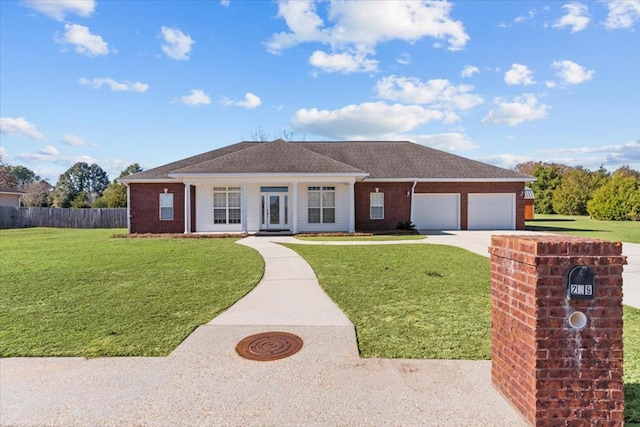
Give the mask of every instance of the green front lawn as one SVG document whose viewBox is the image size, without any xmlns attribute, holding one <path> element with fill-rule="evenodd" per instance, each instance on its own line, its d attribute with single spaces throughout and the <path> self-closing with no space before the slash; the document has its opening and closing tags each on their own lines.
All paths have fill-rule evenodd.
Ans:
<svg viewBox="0 0 640 427">
<path fill-rule="evenodd" d="M 601 221 L 592 219 L 587 216 L 572 216 L 536 214 L 534 220 L 525 222 L 527 230 L 575 235 L 613 241 L 620 241 L 632 243 L 640 243 L 640 222 L 636 221 Z"/>
<path fill-rule="evenodd" d="M 334 246 L 293 245 L 288 246 L 305 258 L 313 267 L 323 288 L 356 326 L 359 349 L 363 357 L 459 359 L 491 359 L 490 343 L 491 326 L 490 319 L 490 288 L 489 259 L 458 248 L 434 245 Z M 625 382 L 626 422 L 640 422 L 640 324 L 640 310 L 624 306 Z"/>
<path fill-rule="evenodd" d="M 387 241 L 410 240 L 421 240 L 426 239 L 426 236 L 417 234 L 407 234 L 399 235 L 391 234 L 389 235 L 377 235 L 335 236 L 328 235 L 322 236 L 310 236 L 306 235 L 302 236 L 295 236 L 298 240 L 313 241 Z"/>
<path fill-rule="evenodd" d="M 27 356 L 156 356 L 167 355 L 198 326 L 209 321 L 252 289 L 263 275 L 263 259 L 253 250 L 234 243 L 235 239 L 115 239 L 111 235 L 124 230 L 84 230 L 38 228 L 34 229 L 0 230 L 0 357 Z"/>
</svg>

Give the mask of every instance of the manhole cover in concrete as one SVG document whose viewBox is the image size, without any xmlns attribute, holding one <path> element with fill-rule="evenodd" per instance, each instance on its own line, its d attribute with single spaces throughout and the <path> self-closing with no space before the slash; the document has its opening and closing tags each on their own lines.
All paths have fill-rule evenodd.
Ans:
<svg viewBox="0 0 640 427">
<path fill-rule="evenodd" d="M 267 332 L 246 337 L 239 342 L 236 347 L 236 351 L 241 357 L 252 360 L 263 361 L 269 361 L 276 360 L 288 357 L 298 352 L 303 347 L 303 341 L 299 336 L 284 332 Z"/>
</svg>

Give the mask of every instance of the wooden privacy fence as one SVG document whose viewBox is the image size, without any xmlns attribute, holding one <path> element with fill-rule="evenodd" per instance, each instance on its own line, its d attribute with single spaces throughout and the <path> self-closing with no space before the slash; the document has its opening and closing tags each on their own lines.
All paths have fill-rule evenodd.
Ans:
<svg viewBox="0 0 640 427">
<path fill-rule="evenodd" d="M 0 229 L 12 228 L 35 227 L 76 228 L 127 228 L 127 208 L 121 208 L 89 209 L 84 209 L 28 207 L 0 207 Z"/>
</svg>

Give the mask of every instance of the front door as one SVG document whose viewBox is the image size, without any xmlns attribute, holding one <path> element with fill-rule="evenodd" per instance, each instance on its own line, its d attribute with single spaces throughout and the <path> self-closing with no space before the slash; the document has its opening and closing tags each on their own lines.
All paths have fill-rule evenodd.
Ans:
<svg viewBox="0 0 640 427">
<path fill-rule="evenodd" d="M 269 191 L 261 193 L 262 205 L 262 228 L 268 230 L 284 230 L 289 228 L 288 220 L 289 212 L 289 200 L 288 191 Z"/>
</svg>

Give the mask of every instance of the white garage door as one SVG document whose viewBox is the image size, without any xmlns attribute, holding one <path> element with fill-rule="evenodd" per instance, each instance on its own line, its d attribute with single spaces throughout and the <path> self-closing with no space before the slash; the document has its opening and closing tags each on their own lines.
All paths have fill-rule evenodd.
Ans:
<svg viewBox="0 0 640 427">
<path fill-rule="evenodd" d="M 491 193 L 489 194 L 468 194 L 468 227 L 470 230 L 493 229 L 498 229 L 511 230 L 515 229 L 515 193 Z"/>
<path fill-rule="evenodd" d="M 414 194 L 414 200 L 413 221 L 417 229 L 430 230 L 456 230 L 460 228 L 459 213 L 460 198 L 459 194 L 435 194 Z"/>
</svg>

